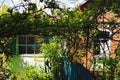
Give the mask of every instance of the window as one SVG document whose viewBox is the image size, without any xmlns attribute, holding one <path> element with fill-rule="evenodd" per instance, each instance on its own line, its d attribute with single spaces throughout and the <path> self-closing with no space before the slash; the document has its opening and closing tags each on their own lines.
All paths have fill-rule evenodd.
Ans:
<svg viewBox="0 0 120 80">
<path fill-rule="evenodd" d="M 93 40 L 93 55 L 103 55 L 105 52 L 105 54 L 109 54 L 109 50 L 110 42 L 109 43 L 110 39 L 110 31 L 99 31 L 95 38 Z"/>
<path fill-rule="evenodd" d="M 110 36 L 110 32 L 106 31 L 99 31 L 98 38 L 101 42 L 107 42 L 109 40 Z"/>
<path fill-rule="evenodd" d="M 92 69 L 95 71 L 102 71 L 103 69 L 103 60 L 105 59 L 105 55 L 108 55 L 109 56 L 110 51 L 109 53 L 110 48 L 109 50 L 110 42 L 110 36 L 111 32 L 108 30 L 104 30 L 106 31 L 99 30 L 98 34 L 93 38 L 93 58 Z"/>
<path fill-rule="evenodd" d="M 100 54 L 100 44 L 99 40 L 94 40 L 93 43 L 93 54 L 96 55 Z"/>
<path fill-rule="evenodd" d="M 37 54 L 38 52 L 39 45 L 36 40 L 36 36 L 18 36 L 18 53 L 21 54 Z"/>
</svg>

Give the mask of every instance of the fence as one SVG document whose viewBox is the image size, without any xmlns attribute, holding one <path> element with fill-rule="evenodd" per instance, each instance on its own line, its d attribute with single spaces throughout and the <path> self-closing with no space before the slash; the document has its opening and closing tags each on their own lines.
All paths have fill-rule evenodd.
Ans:
<svg viewBox="0 0 120 80">
<path fill-rule="evenodd" d="M 74 63 L 72 62 L 66 61 L 64 62 L 65 74 L 65 80 L 92 80 L 93 79 L 92 74 L 88 71 L 90 70 L 88 70 L 84 67 L 82 67 L 84 66 L 78 63 Z"/>
</svg>

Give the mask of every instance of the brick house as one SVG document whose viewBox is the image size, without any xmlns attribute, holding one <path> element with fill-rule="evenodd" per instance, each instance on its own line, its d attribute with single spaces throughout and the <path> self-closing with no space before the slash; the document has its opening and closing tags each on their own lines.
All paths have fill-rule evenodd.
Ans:
<svg viewBox="0 0 120 80">
<path fill-rule="evenodd" d="M 88 53 L 87 59 L 85 56 L 83 59 L 84 65 L 83 63 L 84 67 L 85 67 L 91 71 L 100 71 L 103 67 L 103 63 L 102 61 L 106 55 L 108 57 L 113 57 L 114 59 L 115 55 L 116 57 L 115 50 L 118 46 L 120 43 L 119 44 L 120 40 L 120 23 L 119 25 L 120 21 L 120 18 L 116 18 L 115 16 L 117 15 L 111 12 L 106 12 L 108 13 L 104 14 L 104 22 L 106 22 L 102 24 L 102 23 L 97 27 L 99 31 L 99 41 L 95 40 L 93 40 L 93 48 L 91 49 L 90 50 Z M 116 21 L 117 24 L 111 25 L 105 24 L 106 23 L 110 21 L 114 21 L 112 20 Z M 98 21 L 102 22 L 100 21 L 103 19 L 102 16 L 99 16 L 98 19 Z M 95 64 L 90 61 L 92 58 L 92 60 L 95 59 L 96 61 L 96 63 Z M 111 28 L 112 25 L 112 29 Z"/>
<path fill-rule="evenodd" d="M 99 32 L 99 41 L 101 42 L 99 42 L 96 40 L 93 41 L 93 49 L 90 49 L 89 53 L 88 51 L 87 59 L 85 56 L 83 59 L 84 64 L 83 62 L 84 67 L 85 67 L 90 70 L 93 71 L 93 67 L 94 65 L 95 64 L 91 63 L 90 59 L 97 57 L 101 59 L 97 61 L 99 62 L 103 58 L 105 54 L 108 56 L 115 57 L 115 50 L 117 47 L 119 43 L 120 37 L 120 25 L 115 25 L 114 30 L 109 29 L 109 26 L 108 25 L 104 25 L 107 27 L 102 28 L 103 24 L 101 24 L 98 26 Z M 38 54 L 39 44 L 37 42 L 37 38 L 40 36 L 34 35 L 20 35 L 16 37 L 15 42 L 13 45 L 14 45 L 14 49 L 16 54 L 20 54 L 20 55 L 23 59 L 24 62 L 27 62 L 32 65 L 33 64 L 38 64 L 40 62 L 44 62 L 44 57 L 43 59 L 42 55 Z M 118 23 L 120 22 L 120 18 L 115 18 L 116 14 L 115 14 L 111 12 L 106 12 L 108 13 L 104 14 L 104 21 L 106 22 L 114 20 Z M 94 70 L 99 70 L 99 67 L 103 66 L 102 65 L 101 61 L 96 67 Z M 84 5 L 80 7 L 82 11 L 83 10 L 84 11 L 85 4 L 86 6 L 87 4 L 88 3 L 84 3 Z M 101 21 L 103 19 L 102 16 L 99 16 L 98 19 L 98 21 Z M 116 33 L 113 36 L 113 34 L 115 31 Z M 112 38 L 108 38 L 111 36 L 112 36 Z M 44 63 L 41 64 L 44 65 Z M 93 50 L 94 49 L 96 50 Z"/>
</svg>

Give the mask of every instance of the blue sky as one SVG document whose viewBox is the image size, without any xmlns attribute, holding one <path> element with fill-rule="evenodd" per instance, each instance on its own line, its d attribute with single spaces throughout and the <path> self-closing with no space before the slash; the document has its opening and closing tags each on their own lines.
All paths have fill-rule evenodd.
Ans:
<svg viewBox="0 0 120 80">
<path fill-rule="evenodd" d="M 5 0 L 4 4 L 5 3 L 10 4 L 11 2 L 11 0 Z M 0 5 L 1 5 L 4 0 L 0 0 Z"/>
<path fill-rule="evenodd" d="M 10 0 L 6 0 L 4 1 L 8 3 L 10 2 Z M 0 2 L 1 4 L 4 0 L 0 0 Z"/>
<path fill-rule="evenodd" d="M 3 1 L 4 1 L 4 3 L 10 6 L 14 6 L 12 2 L 13 1 L 15 5 L 19 4 L 20 0 L 4 0 L 6 1 L 2 0 L 0 0 L 0 5 L 1 5 Z"/>
<path fill-rule="evenodd" d="M 6 1 L 4 2 L 9 4 L 11 1 L 12 0 L 5 0 Z M 0 1 L 0 5 L 1 5 L 4 0 L 1 0 Z"/>
<path fill-rule="evenodd" d="M 0 0 L 0 7 L 2 3 L 4 1 L 5 4 L 10 5 L 8 6 L 13 6 L 12 2 L 10 1 L 12 0 L 5 0 L 5 2 L 4 0 Z M 13 0 L 14 1 L 16 0 Z"/>
</svg>

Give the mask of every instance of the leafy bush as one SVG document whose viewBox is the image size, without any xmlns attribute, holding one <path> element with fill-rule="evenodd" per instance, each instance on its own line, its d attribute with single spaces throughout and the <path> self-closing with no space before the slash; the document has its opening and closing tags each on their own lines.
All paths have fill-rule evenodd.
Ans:
<svg viewBox="0 0 120 80">
<path fill-rule="evenodd" d="M 64 65 L 65 55 L 64 43 L 64 39 L 60 39 L 62 38 L 55 36 L 49 39 L 49 43 L 43 43 L 40 49 L 42 50 L 40 51 L 44 54 L 45 58 L 47 58 L 50 64 L 50 68 L 52 73 L 54 74 L 54 78 L 56 79 L 57 77 L 57 80 L 60 80 L 61 78 L 64 74 L 63 75 L 64 71 L 64 67 L 63 69 Z"/>
<path fill-rule="evenodd" d="M 115 51 L 116 55 L 116 57 L 118 61 L 116 64 L 115 75 L 115 79 L 118 80 L 120 79 L 120 43 Z"/>
<path fill-rule="evenodd" d="M 7 67 L 12 73 L 16 73 L 21 72 L 24 70 L 24 65 L 20 57 L 18 56 L 12 56 L 14 57 L 9 57 L 9 59 L 7 61 Z"/>
<path fill-rule="evenodd" d="M 29 66 L 22 62 L 21 58 L 19 56 L 15 56 L 11 58 L 10 58 L 7 63 L 7 69 L 10 71 L 8 72 L 9 76 L 6 76 L 6 80 L 53 80 L 53 76 L 52 73 L 45 73 L 45 70 L 41 68 L 38 69 L 37 67 Z"/>
</svg>

